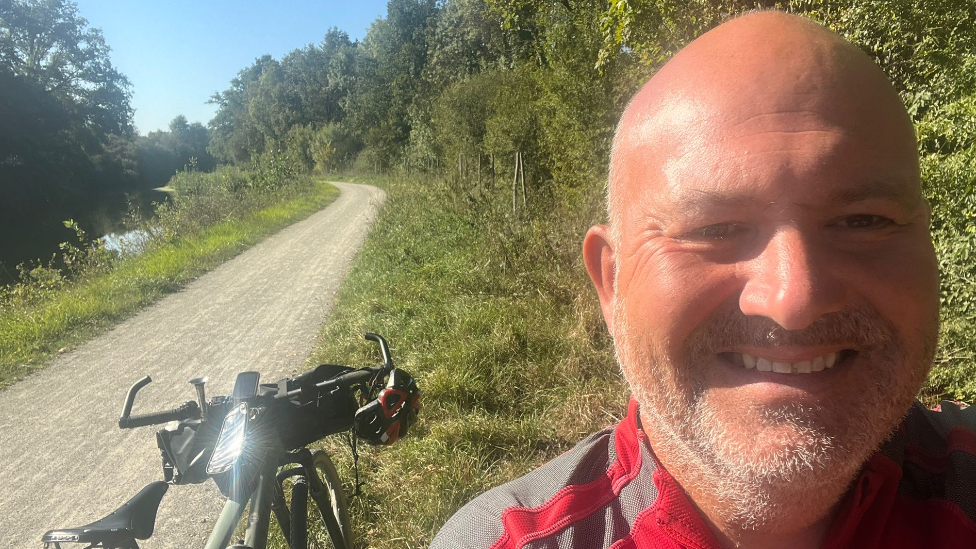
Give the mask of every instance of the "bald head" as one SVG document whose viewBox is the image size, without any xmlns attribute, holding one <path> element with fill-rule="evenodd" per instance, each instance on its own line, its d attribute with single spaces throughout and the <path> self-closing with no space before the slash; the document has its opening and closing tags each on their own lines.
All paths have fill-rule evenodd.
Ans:
<svg viewBox="0 0 976 549">
<path fill-rule="evenodd" d="M 914 129 L 900 99 L 880 68 L 859 49 L 814 21 L 780 12 L 755 12 L 729 21 L 694 40 L 664 65 L 633 99 L 621 118 L 613 144 L 608 205 L 614 230 L 618 230 L 619 206 L 627 194 L 620 187 L 636 180 L 642 184 L 668 177 L 669 166 L 710 139 L 731 139 L 752 133 L 784 130 L 782 121 L 789 117 L 789 131 L 820 131 L 826 126 L 843 127 L 863 140 L 877 144 L 881 148 L 898 150 L 917 165 Z"/>
</svg>

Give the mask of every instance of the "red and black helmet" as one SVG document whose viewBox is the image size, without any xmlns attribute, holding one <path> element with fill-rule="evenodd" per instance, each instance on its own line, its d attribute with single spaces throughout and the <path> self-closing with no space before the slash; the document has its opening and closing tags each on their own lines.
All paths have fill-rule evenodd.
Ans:
<svg viewBox="0 0 976 549">
<path fill-rule="evenodd" d="M 400 369 L 394 369 L 390 374 L 386 387 L 381 390 L 377 398 L 361 407 L 356 412 L 354 420 L 354 429 L 357 436 L 374 445 L 389 445 L 407 434 L 410 426 L 415 422 L 420 408 L 420 391 L 411 375 Z"/>
</svg>

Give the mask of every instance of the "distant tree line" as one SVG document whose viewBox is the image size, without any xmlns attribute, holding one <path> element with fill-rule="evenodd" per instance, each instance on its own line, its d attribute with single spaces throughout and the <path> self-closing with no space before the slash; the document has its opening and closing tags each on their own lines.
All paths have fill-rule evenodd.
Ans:
<svg viewBox="0 0 976 549">
<path fill-rule="evenodd" d="M 526 0 L 390 0 L 386 16 L 374 22 L 361 42 L 338 29 L 327 30 L 321 43 L 297 49 L 279 60 L 264 55 L 238 73 L 228 89 L 210 98 L 219 109 L 207 128 L 178 116 L 166 130 L 135 137 L 131 126 L 130 83 L 111 64 L 101 32 L 90 28 L 69 0 L 8 0 L 0 5 L 0 195 L 3 206 L 16 203 L 48 204 L 127 189 L 161 185 L 195 158 L 196 169 L 209 170 L 218 162 L 244 165 L 262 156 L 281 156 L 302 169 L 334 170 L 356 166 L 380 171 L 394 167 L 455 172 L 462 178 L 513 172 L 519 163 L 536 189 L 577 188 L 602 180 L 613 126 L 625 100 L 677 49 L 724 18 L 750 9 L 778 7 L 816 18 L 863 47 L 891 76 L 918 124 L 923 152 L 944 155 L 971 147 L 974 142 L 974 6 L 969 0 L 946 0 L 936 11 L 920 0 L 793 0 L 789 2 L 680 0 L 563 0 L 549 3 Z"/>
<path fill-rule="evenodd" d="M 788 2 L 683 0 L 562 0 L 548 3 L 528 0 L 390 0 L 386 17 L 375 20 L 362 41 L 351 41 L 345 31 L 330 29 L 321 43 L 293 51 L 280 60 L 265 55 L 240 72 L 228 89 L 211 98 L 219 107 L 211 124 L 211 152 L 221 162 L 246 163 L 256 154 L 283 154 L 307 168 L 435 169 L 467 178 L 503 171 L 511 176 L 519 161 L 538 193 L 585 187 L 602 182 L 614 124 L 627 98 L 673 54 L 691 39 L 729 17 L 752 9 L 778 8 L 816 18 L 863 48 L 891 77 L 919 126 L 922 153 L 945 155 L 972 147 L 976 133 L 974 118 L 976 4 L 968 0 L 940 1 L 937 11 L 921 0 L 793 0 Z"/>
</svg>

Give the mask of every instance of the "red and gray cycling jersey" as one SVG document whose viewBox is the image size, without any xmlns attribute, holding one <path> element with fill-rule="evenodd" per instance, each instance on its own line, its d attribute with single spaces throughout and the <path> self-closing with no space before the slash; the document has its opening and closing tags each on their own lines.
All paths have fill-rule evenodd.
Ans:
<svg viewBox="0 0 976 549">
<path fill-rule="evenodd" d="M 639 423 L 636 403 L 632 402 L 627 417 L 616 426 L 590 436 L 573 449 L 523 477 L 489 491 L 467 504 L 447 522 L 432 542 L 431 549 L 553 549 L 580 548 L 642 549 L 646 548 L 711 549 L 720 547 L 675 480 L 657 463 Z M 916 402 L 897 431 L 868 462 L 845 497 L 824 548 L 976 548 L 976 437 L 972 428 L 976 423 L 976 409 L 944 404 L 941 412 L 929 411 Z"/>
</svg>

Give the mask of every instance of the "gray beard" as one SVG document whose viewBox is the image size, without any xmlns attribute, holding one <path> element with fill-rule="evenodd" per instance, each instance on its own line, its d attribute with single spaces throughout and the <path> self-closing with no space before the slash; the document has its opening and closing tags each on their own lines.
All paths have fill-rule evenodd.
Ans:
<svg viewBox="0 0 976 549">
<path fill-rule="evenodd" d="M 825 516 L 843 495 L 864 464 L 905 415 L 923 381 L 935 350 L 935 341 L 926 341 L 920 356 L 910 358 L 895 337 L 895 329 L 874 310 L 854 309 L 826 316 L 803 331 L 787 332 L 768 319 L 742 316 L 737 309 L 720 312 L 689 337 L 684 347 L 685 360 L 677 364 L 661 349 L 638 339 L 627 324 L 623 305 L 614 300 L 614 343 L 621 368 L 640 406 L 642 425 L 654 444 L 654 450 L 685 489 L 695 487 L 706 492 L 715 505 L 725 527 L 743 531 L 777 532 L 806 526 Z M 695 366 L 718 350 L 740 344 L 759 346 L 779 345 L 811 345 L 834 341 L 851 341 L 868 350 L 872 370 L 858 402 L 826 402 L 815 406 L 798 403 L 752 409 L 753 423 L 766 433 L 787 431 L 790 436 L 756 445 L 753 437 L 743 437 L 734 419 L 710 402 L 701 369 Z"/>
</svg>

